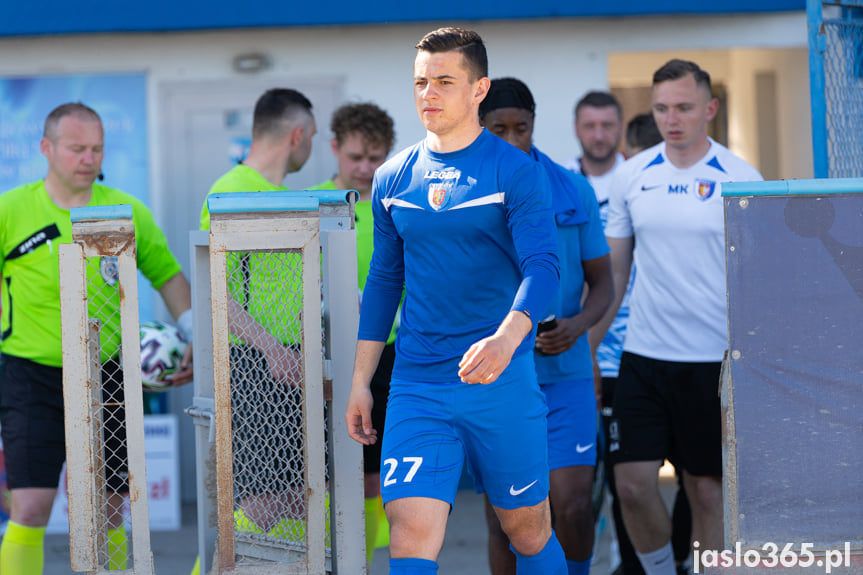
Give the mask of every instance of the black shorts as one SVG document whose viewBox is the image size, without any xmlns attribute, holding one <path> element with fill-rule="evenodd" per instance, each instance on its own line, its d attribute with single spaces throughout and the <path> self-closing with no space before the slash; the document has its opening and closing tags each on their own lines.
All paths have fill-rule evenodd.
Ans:
<svg viewBox="0 0 863 575">
<path fill-rule="evenodd" d="M 599 455 L 608 460 L 610 443 L 607 439 L 610 437 L 611 425 L 613 418 L 614 393 L 617 383 L 617 377 L 602 377 L 601 383 L 602 405 L 601 413 L 602 417 L 603 430 L 606 439 L 604 452 Z"/>
<path fill-rule="evenodd" d="M 46 366 L 26 359 L 5 355 L 0 360 L 0 424 L 7 477 L 7 484 L 10 489 L 27 488 L 57 488 L 61 469 L 66 457 L 62 372 L 61 368 Z M 104 452 L 107 488 L 110 492 L 123 493 L 128 492 L 128 468 L 126 443 L 125 415 L 122 373 L 117 362 L 109 360 L 102 368 L 103 400 L 106 406 L 102 408 Z"/>
<path fill-rule="evenodd" d="M 395 357 L 395 343 L 387 344 L 384 348 L 377 368 L 373 376 L 370 388 L 373 399 L 373 406 L 371 415 L 372 427 L 378 432 L 376 444 L 363 446 L 364 468 L 364 473 L 379 473 L 381 466 L 381 453 L 385 424 L 386 411 Z"/>
<path fill-rule="evenodd" d="M 609 451 L 613 463 L 636 461 L 669 460 L 694 476 L 722 476 L 721 410 L 719 392 L 721 362 L 676 362 L 657 360 L 624 352 L 619 375 L 614 391 L 613 419 L 610 426 Z"/>
<path fill-rule="evenodd" d="M 279 493 L 303 485 L 304 456 L 303 413 L 303 389 L 273 381 L 266 360 L 258 350 L 244 346 L 232 346 L 230 350 L 233 454 L 235 495 L 239 498 L 267 493 Z"/>
</svg>

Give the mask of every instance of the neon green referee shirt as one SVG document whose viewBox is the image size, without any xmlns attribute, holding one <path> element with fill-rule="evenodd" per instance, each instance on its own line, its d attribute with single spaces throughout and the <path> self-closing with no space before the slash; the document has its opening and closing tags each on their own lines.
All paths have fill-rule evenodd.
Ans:
<svg viewBox="0 0 863 575">
<path fill-rule="evenodd" d="M 53 367 L 62 367 L 59 265 L 59 244 L 72 242 L 72 228 L 69 211 L 56 206 L 47 194 L 43 181 L 39 180 L 19 187 L 0 195 L 0 280 L 2 284 L 2 318 L 0 322 L 1 352 Z M 150 211 L 141 201 L 126 193 L 94 183 L 89 206 L 132 204 L 137 250 L 137 266 L 157 290 L 180 271 L 181 267 L 169 249 L 164 235 L 156 224 Z M 102 321 L 101 340 L 103 360 L 117 356 L 121 341 L 119 325 L 119 294 L 117 289 L 104 287 L 116 283 L 116 266 L 103 257 L 100 266 L 87 262 L 89 315 Z"/>
<path fill-rule="evenodd" d="M 284 345 L 297 344 L 301 331 L 301 311 L 303 302 L 301 257 L 296 254 L 264 254 L 260 253 L 246 254 L 236 253 L 227 254 L 228 289 L 230 296 L 243 305 L 256 322 Z M 219 193 L 280 191 L 288 191 L 285 186 L 275 186 L 255 170 L 245 165 L 239 164 L 219 178 L 210 189 L 208 195 Z M 210 216 L 206 199 L 201 210 L 200 227 L 204 230 L 210 229 Z M 231 335 L 231 342 L 238 344 L 243 343 L 237 338 Z"/>
</svg>

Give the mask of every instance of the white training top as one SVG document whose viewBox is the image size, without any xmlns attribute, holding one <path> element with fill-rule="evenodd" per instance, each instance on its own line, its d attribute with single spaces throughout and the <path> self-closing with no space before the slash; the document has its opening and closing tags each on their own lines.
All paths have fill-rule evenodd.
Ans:
<svg viewBox="0 0 863 575">
<path fill-rule="evenodd" d="M 608 200 L 610 193 L 610 188 L 614 172 L 621 166 L 624 161 L 624 156 L 618 152 L 615 157 L 615 164 L 609 171 L 600 176 L 595 176 L 589 175 L 583 171 L 581 164 L 581 156 L 575 156 L 569 159 L 564 165 L 567 169 L 585 176 L 593 188 L 598 201 L 603 219 L 608 208 Z"/>
<path fill-rule="evenodd" d="M 635 237 L 634 265 L 638 271 L 630 300 L 631 313 L 623 350 L 655 359 L 684 362 L 720 362 L 727 347 L 727 316 L 724 217 L 720 183 L 731 181 L 756 181 L 764 179 L 756 169 L 711 139 L 709 151 L 699 162 L 687 169 L 678 169 L 668 160 L 664 142 L 642 152 L 625 162 L 614 174 L 606 233 L 609 238 Z"/>
</svg>

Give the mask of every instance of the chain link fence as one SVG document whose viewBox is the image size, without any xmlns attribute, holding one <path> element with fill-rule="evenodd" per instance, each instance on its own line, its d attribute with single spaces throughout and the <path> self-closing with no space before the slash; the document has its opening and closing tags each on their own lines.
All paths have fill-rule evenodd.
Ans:
<svg viewBox="0 0 863 575">
<path fill-rule="evenodd" d="M 302 323 L 304 302 L 302 257 L 298 250 L 265 250 L 253 252 L 230 252 L 226 254 L 227 284 L 230 296 L 237 305 L 229 305 L 231 332 L 230 345 L 231 413 L 234 485 L 235 547 L 238 551 L 238 565 L 268 556 L 267 550 L 275 544 L 302 550 L 306 547 L 305 458 L 306 443 L 303 430 L 305 387 L 301 352 L 304 336 Z M 326 543 L 328 551 L 331 543 L 328 528 Z M 311 294 L 312 298 L 319 300 L 320 294 Z"/>
<path fill-rule="evenodd" d="M 810 47 L 810 72 L 815 170 L 816 177 L 844 178 L 863 177 L 863 4 L 858 0 L 837 0 L 821 4 L 823 0 L 808 0 Z"/>
<path fill-rule="evenodd" d="M 132 551 L 117 543 L 117 535 L 111 536 L 113 531 L 119 529 L 126 530 L 124 523 L 124 510 L 129 489 L 128 482 L 128 455 L 125 416 L 126 410 L 120 354 L 122 349 L 121 321 L 119 302 L 119 277 L 117 256 L 97 256 L 87 258 L 86 268 L 89 318 L 90 324 L 99 335 L 100 377 L 100 390 L 94 395 L 101 400 L 93 403 L 93 415 L 102 431 L 94 437 L 98 446 L 94 451 L 96 463 L 96 476 L 104 495 L 100 498 L 104 503 L 104 517 L 97 528 L 107 536 L 99 538 L 99 556 L 104 558 L 102 567 L 106 569 L 124 569 Z"/>
<path fill-rule="evenodd" d="M 828 147 L 830 162 L 829 176 L 833 178 L 856 177 L 863 177 L 863 19 L 852 20 L 835 20 L 825 21 L 824 29 L 827 40 L 825 59 Z"/>
</svg>

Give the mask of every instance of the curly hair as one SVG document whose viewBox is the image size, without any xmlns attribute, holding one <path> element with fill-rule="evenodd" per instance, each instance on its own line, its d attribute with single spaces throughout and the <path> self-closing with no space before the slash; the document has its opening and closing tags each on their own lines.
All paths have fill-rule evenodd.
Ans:
<svg viewBox="0 0 863 575">
<path fill-rule="evenodd" d="M 365 141 L 374 145 L 385 145 L 388 151 L 392 149 L 395 140 L 394 125 L 392 118 L 383 110 L 371 102 L 363 102 L 343 105 L 336 110 L 332 117 L 330 127 L 339 145 L 341 146 L 350 133 L 360 133 Z"/>
</svg>

